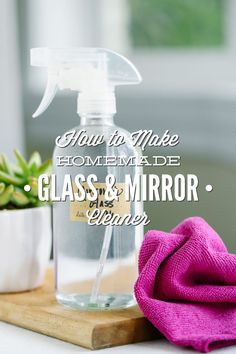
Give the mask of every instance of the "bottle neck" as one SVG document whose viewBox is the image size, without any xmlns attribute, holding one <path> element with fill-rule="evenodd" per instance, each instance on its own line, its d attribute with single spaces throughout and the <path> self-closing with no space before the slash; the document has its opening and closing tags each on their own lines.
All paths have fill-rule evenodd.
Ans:
<svg viewBox="0 0 236 354">
<path fill-rule="evenodd" d="M 110 125 L 114 125 L 114 115 L 112 114 L 83 114 L 85 115 L 81 115 L 80 125 L 82 126 L 95 125 L 106 125 L 104 126 Z"/>
</svg>

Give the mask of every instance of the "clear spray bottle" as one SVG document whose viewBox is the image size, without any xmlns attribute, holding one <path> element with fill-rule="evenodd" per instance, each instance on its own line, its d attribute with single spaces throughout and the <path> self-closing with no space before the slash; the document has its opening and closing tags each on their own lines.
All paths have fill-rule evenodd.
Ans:
<svg viewBox="0 0 236 354">
<path fill-rule="evenodd" d="M 95 208 L 123 216 L 128 213 L 132 215 L 141 215 L 143 211 L 141 201 L 125 201 L 124 196 L 125 175 L 135 176 L 142 173 L 139 167 L 131 165 L 102 164 L 98 163 L 80 165 L 74 162 L 84 157 L 91 161 L 95 161 L 98 156 L 104 157 L 108 156 L 126 158 L 133 156 L 139 156 L 140 152 L 133 146 L 129 133 L 114 124 L 113 117 L 116 112 L 115 86 L 141 83 L 141 76 L 132 63 L 124 57 L 112 51 L 101 48 L 80 48 L 62 49 L 36 48 L 31 50 L 31 65 L 36 66 L 46 67 L 48 72 L 48 82 L 43 98 L 33 117 L 36 117 L 43 113 L 52 101 L 58 89 L 60 90 L 69 89 L 78 92 L 77 111 L 80 116 L 80 125 L 65 133 L 60 140 L 60 145 L 55 147 L 53 159 L 54 172 L 57 178 L 57 190 L 59 195 L 63 187 L 64 176 L 70 174 L 72 181 L 79 173 L 86 177 L 92 174 L 96 175 L 98 180 L 94 185 L 99 192 L 97 200 L 92 203 L 86 200 L 82 202 L 67 200 L 53 203 L 54 256 L 55 260 L 56 296 L 59 303 L 75 308 L 88 310 L 92 309 L 96 310 L 124 308 L 134 305 L 133 287 L 137 276 L 137 258 L 139 249 L 143 236 L 143 225 L 89 225 L 87 221 L 86 212 Z M 94 135 L 104 136 L 104 142 L 96 146 L 80 145 L 71 143 L 67 145 L 67 140 L 79 134 L 83 130 L 89 138 Z M 114 175 L 116 182 L 115 187 L 119 192 L 119 199 L 113 203 L 107 203 L 104 197 L 105 181 L 108 174 Z M 124 139 L 124 143 L 119 146 L 109 146 L 108 142 L 112 134 L 120 134 Z M 60 164 L 58 160 L 60 156 L 73 159 L 74 163 Z M 88 186 L 85 181 L 83 187 L 88 190 Z"/>
</svg>

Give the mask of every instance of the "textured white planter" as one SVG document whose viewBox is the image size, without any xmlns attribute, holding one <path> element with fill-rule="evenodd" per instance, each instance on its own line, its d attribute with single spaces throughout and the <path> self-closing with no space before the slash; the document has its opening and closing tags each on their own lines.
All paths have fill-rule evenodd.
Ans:
<svg viewBox="0 0 236 354">
<path fill-rule="evenodd" d="M 51 225 L 51 209 L 48 205 L 44 207 L 19 210 L 0 211 L 0 292 L 15 292 L 29 290 L 42 285 L 48 264 L 50 254 L 52 238 Z"/>
</svg>

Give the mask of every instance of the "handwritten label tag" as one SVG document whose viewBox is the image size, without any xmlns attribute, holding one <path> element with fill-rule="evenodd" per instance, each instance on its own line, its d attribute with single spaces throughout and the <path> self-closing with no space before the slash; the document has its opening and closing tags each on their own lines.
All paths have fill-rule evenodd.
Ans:
<svg viewBox="0 0 236 354">
<path fill-rule="evenodd" d="M 116 183 L 114 187 L 118 190 L 118 200 L 108 201 L 105 199 L 106 183 L 93 183 L 98 192 L 98 196 L 97 200 L 93 201 L 85 200 L 80 202 L 78 201 L 74 201 L 70 203 L 70 221 L 76 221 L 87 222 L 88 219 L 86 214 L 88 210 L 91 212 L 95 209 L 104 210 L 108 213 L 113 214 L 117 214 L 122 217 L 123 216 L 130 213 L 130 201 L 125 200 L 125 183 Z M 90 190 L 87 183 L 83 183 L 82 185 L 85 191 L 89 192 Z M 78 191 L 76 184 L 73 184 L 73 190 L 76 194 Z"/>
</svg>

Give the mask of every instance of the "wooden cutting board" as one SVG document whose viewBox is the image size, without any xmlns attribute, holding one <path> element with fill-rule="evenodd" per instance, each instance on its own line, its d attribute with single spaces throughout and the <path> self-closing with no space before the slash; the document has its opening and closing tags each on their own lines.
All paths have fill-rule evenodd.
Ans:
<svg viewBox="0 0 236 354">
<path fill-rule="evenodd" d="M 160 336 L 155 328 L 144 318 L 142 313 L 136 306 L 128 309 L 109 311 L 80 311 L 68 309 L 57 303 L 54 295 L 53 276 L 53 271 L 49 269 L 43 287 L 27 292 L 15 294 L 4 294 L 0 295 L 0 320 L 53 337 L 91 349 L 97 349 L 139 342 L 156 338 Z"/>
</svg>

